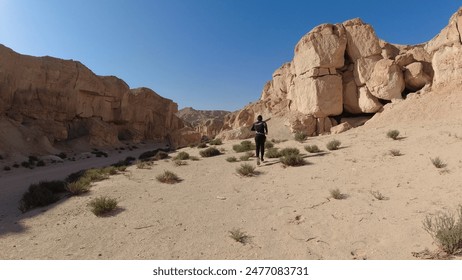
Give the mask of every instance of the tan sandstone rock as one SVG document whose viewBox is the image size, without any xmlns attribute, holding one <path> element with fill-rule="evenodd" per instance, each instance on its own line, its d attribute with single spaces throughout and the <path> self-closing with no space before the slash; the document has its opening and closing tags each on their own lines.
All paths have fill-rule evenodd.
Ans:
<svg viewBox="0 0 462 280">
<path fill-rule="evenodd" d="M 370 78 L 366 83 L 368 89 L 370 90 L 371 94 L 378 98 L 386 100 L 401 99 L 402 97 L 401 95 L 405 87 L 404 79 L 403 74 L 400 67 L 392 60 L 386 59 L 382 59 L 376 63 L 372 74 Z"/>
<path fill-rule="evenodd" d="M 354 61 L 362 57 L 367 57 L 375 55 L 380 55 L 382 51 L 380 45 L 379 40 L 375 33 L 374 29 L 369 24 L 365 24 L 361 19 L 358 18 L 350 20 L 344 22 L 343 25 L 345 27 L 347 38 L 347 53 Z"/>
<path fill-rule="evenodd" d="M 419 89 L 423 88 L 426 84 L 430 84 L 432 82 L 432 78 L 424 71 L 424 65 L 420 62 L 415 62 L 406 66 L 405 69 L 404 75 L 406 87 L 407 88 L 413 91 L 419 90 Z"/>
</svg>

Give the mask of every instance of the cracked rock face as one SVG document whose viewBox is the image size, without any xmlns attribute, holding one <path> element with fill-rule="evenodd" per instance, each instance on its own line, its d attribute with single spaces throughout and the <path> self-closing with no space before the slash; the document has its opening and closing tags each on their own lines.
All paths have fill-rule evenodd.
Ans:
<svg viewBox="0 0 462 280">
<path fill-rule="evenodd" d="M 223 131 L 235 129 L 236 131 L 244 125 L 249 125 L 255 115 L 262 114 L 268 117 L 275 116 L 286 119 L 285 125 L 292 131 L 304 131 L 308 136 L 326 132 L 326 119 L 335 125 L 335 120 L 341 119 L 344 114 L 378 113 L 383 107 L 382 102 L 401 99 L 411 92 L 418 92 L 423 88 L 428 89 L 432 87 L 444 86 L 462 80 L 462 8 L 451 17 L 448 25 L 434 38 L 427 43 L 413 46 L 395 45 L 380 40 L 371 26 L 358 19 L 348 20 L 341 24 L 325 24 L 318 26 L 302 37 L 295 47 L 293 60 L 285 64 L 274 72 L 272 80 L 265 85 L 259 101 L 245 107 L 242 111 L 231 114 L 225 121 Z M 302 122 L 301 119 L 315 119 L 316 126 L 311 122 Z"/>
</svg>

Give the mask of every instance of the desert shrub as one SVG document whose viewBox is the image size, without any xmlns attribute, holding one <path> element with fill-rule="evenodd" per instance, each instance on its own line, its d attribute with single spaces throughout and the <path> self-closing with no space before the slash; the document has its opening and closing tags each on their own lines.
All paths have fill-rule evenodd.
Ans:
<svg viewBox="0 0 462 280">
<path fill-rule="evenodd" d="M 62 159 L 63 159 L 67 158 L 67 154 L 63 152 L 60 153 L 55 155 L 61 158 Z"/>
<path fill-rule="evenodd" d="M 326 145 L 326 148 L 329 150 L 336 150 L 340 147 L 341 143 L 340 141 L 334 139 L 334 140 L 329 141 Z"/>
<path fill-rule="evenodd" d="M 153 151 L 149 151 L 143 152 L 143 153 L 139 155 L 138 159 L 141 160 L 148 160 L 153 157 L 157 154 L 157 151 L 155 150 L 151 150 Z"/>
<path fill-rule="evenodd" d="M 66 184 L 64 181 L 43 181 L 36 184 L 30 185 L 27 192 L 23 194 L 22 198 L 19 203 L 19 210 L 23 213 L 37 207 L 41 207 L 49 205 L 60 199 L 58 194 L 64 192 Z"/>
<path fill-rule="evenodd" d="M 331 197 L 335 199 L 340 200 L 345 199 L 347 196 L 345 194 L 341 193 L 339 189 L 338 188 L 336 189 L 331 189 L 330 192 Z"/>
<path fill-rule="evenodd" d="M 268 142 L 265 142 L 265 149 L 269 149 L 274 147 L 274 143 L 270 141 L 266 141 Z"/>
<path fill-rule="evenodd" d="M 189 160 L 190 159 L 192 161 L 197 161 L 200 159 L 196 156 L 190 156 Z"/>
<path fill-rule="evenodd" d="M 202 150 L 198 153 L 203 157 L 211 157 L 216 156 L 221 154 L 221 153 L 218 149 L 211 147 L 208 148 L 204 150 Z"/>
<path fill-rule="evenodd" d="M 101 172 L 104 174 L 113 175 L 117 174 L 119 169 L 113 166 L 109 166 L 102 168 Z"/>
<path fill-rule="evenodd" d="M 41 167 L 46 165 L 44 161 L 43 160 L 39 160 L 36 164 L 37 167 Z"/>
<path fill-rule="evenodd" d="M 251 141 L 245 140 L 240 143 L 241 144 L 233 145 L 233 149 L 234 151 L 239 153 L 240 152 L 245 152 L 255 150 L 255 143 L 254 145 Z"/>
<path fill-rule="evenodd" d="M 81 180 L 67 184 L 66 189 L 71 195 L 78 195 L 84 193 L 89 192 L 90 188 L 91 188 L 91 184 L 89 180 Z"/>
<path fill-rule="evenodd" d="M 226 158 L 226 161 L 231 162 L 237 162 L 237 158 L 233 156 Z"/>
<path fill-rule="evenodd" d="M 434 158 L 432 158 L 431 161 L 433 165 L 437 168 L 443 168 L 447 166 L 447 164 L 446 164 L 438 157 Z"/>
<path fill-rule="evenodd" d="M 8 166 L 4 166 L 3 170 L 6 171 L 10 171 L 11 169 L 12 168 Z"/>
<path fill-rule="evenodd" d="M 240 175 L 250 177 L 254 175 L 255 175 L 255 167 L 249 164 L 245 163 L 243 164 L 241 164 L 240 167 L 235 170 L 240 174 Z"/>
<path fill-rule="evenodd" d="M 248 154 L 244 154 L 246 155 L 243 155 L 239 157 L 240 161 L 247 161 L 251 158 L 250 157 Z"/>
<path fill-rule="evenodd" d="M 378 191 L 372 191 L 370 192 L 373 197 L 378 200 L 387 200 L 389 199 L 380 192 Z"/>
<path fill-rule="evenodd" d="M 172 184 L 180 182 L 181 180 L 175 173 L 168 171 L 163 171 L 165 172 L 161 174 L 156 177 L 156 179 L 160 182 L 170 184 Z"/>
<path fill-rule="evenodd" d="M 402 155 L 400 151 L 396 149 L 392 149 L 389 151 L 392 156 L 400 156 Z"/>
<path fill-rule="evenodd" d="M 198 143 L 197 148 L 206 148 L 207 146 L 208 145 L 204 142 L 199 144 Z"/>
<path fill-rule="evenodd" d="M 296 132 L 294 136 L 294 140 L 299 141 L 297 142 L 302 142 L 306 140 L 307 136 L 307 134 L 303 132 Z"/>
<path fill-rule="evenodd" d="M 159 160 L 168 158 L 168 153 L 164 151 L 158 151 L 154 158 L 154 159 Z"/>
<path fill-rule="evenodd" d="M 306 161 L 298 154 L 288 154 L 286 155 L 281 157 L 280 160 L 285 166 L 301 166 L 306 164 Z"/>
<path fill-rule="evenodd" d="M 279 152 L 278 148 L 273 148 L 275 147 L 268 149 L 265 154 L 266 157 L 271 158 L 277 158 L 281 157 L 281 153 Z"/>
<path fill-rule="evenodd" d="M 299 149 L 295 148 L 292 148 L 288 147 L 290 148 L 285 148 L 280 151 L 281 156 L 297 155 L 301 154 L 300 153 Z"/>
<path fill-rule="evenodd" d="M 249 235 L 239 229 L 234 229 L 230 231 L 229 230 L 230 237 L 237 242 L 238 242 L 245 245 L 246 244 L 250 242 L 251 238 Z"/>
<path fill-rule="evenodd" d="M 23 161 L 22 163 L 21 161 L 21 166 L 25 167 L 26 168 L 30 168 L 31 166 L 31 164 L 27 161 Z"/>
<path fill-rule="evenodd" d="M 214 139 L 210 141 L 209 144 L 212 145 L 221 145 L 223 144 L 221 139 Z"/>
<path fill-rule="evenodd" d="M 306 145 L 305 147 L 304 145 L 305 150 L 310 153 L 318 153 L 322 151 L 318 148 L 318 146 L 316 145 Z"/>
<path fill-rule="evenodd" d="M 188 164 L 187 161 L 176 159 L 174 161 L 173 159 L 173 164 L 176 166 L 183 166 Z"/>
<path fill-rule="evenodd" d="M 89 169 L 84 172 L 83 177 L 87 178 L 92 182 L 94 182 L 101 181 L 109 178 L 108 174 L 104 169 L 92 168 L 94 169 Z"/>
<path fill-rule="evenodd" d="M 113 198 L 105 197 L 101 196 L 90 201 L 89 206 L 91 207 L 91 211 L 97 216 L 101 216 L 110 212 L 117 208 L 117 200 Z"/>
<path fill-rule="evenodd" d="M 423 222 L 423 226 L 424 230 L 428 232 L 437 243 L 440 248 L 445 252 L 449 254 L 457 254 L 462 252 L 462 205 L 459 205 L 457 213 L 458 218 L 454 213 L 446 212 L 441 212 L 431 216 L 428 214 Z"/>
<path fill-rule="evenodd" d="M 136 164 L 136 165 L 138 169 L 151 169 L 153 164 L 153 162 L 149 161 L 141 161 Z"/>
<path fill-rule="evenodd" d="M 136 159 L 136 158 L 129 156 L 122 160 L 121 160 L 111 165 L 112 166 L 119 168 L 128 166 L 132 164 Z"/>
<path fill-rule="evenodd" d="M 174 159 L 177 160 L 185 160 L 189 159 L 190 155 L 186 152 L 182 151 L 183 152 L 179 152 Z"/>
<path fill-rule="evenodd" d="M 397 140 L 400 133 L 398 130 L 389 130 L 387 133 L 387 137 L 393 139 L 393 140 Z"/>
<path fill-rule="evenodd" d="M 19 164 L 15 163 L 13 165 L 14 168 L 19 168 L 20 167 Z"/>
</svg>

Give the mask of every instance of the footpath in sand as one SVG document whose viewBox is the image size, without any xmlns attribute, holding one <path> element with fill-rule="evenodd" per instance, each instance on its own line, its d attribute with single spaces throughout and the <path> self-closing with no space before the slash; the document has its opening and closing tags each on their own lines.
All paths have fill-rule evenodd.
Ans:
<svg viewBox="0 0 462 280">
<path fill-rule="evenodd" d="M 225 150 L 223 155 L 188 162 L 183 166 L 175 166 L 171 160 L 156 161 L 151 169 L 138 169 L 136 165 L 129 167 L 125 173 L 113 176 L 108 180 L 96 183 L 88 194 L 67 199 L 45 208 L 41 208 L 22 214 L 14 207 L 9 214 L 16 215 L 19 231 L 0 231 L 0 259 L 341 259 L 413 259 L 413 253 L 426 249 L 435 250 L 436 246 L 430 236 L 421 226 L 425 216 L 440 210 L 454 210 L 461 203 L 462 191 L 462 124 L 431 124 L 433 125 L 380 127 L 355 129 L 340 135 L 320 136 L 301 143 L 290 140 L 276 145 L 276 147 L 298 147 L 310 164 L 299 167 L 285 167 L 276 159 L 269 159 L 257 169 L 260 174 L 253 177 L 240 177 L 235 170 L 242 164 L 226 162 L 227 157 L 240 155 L 232 151 L 232 145 L 240 141 L 229 141 L 218 147 Z M 87 205 L 91 198 L 106 195 L 118 199 L 120 209 L 113 214 L 102 218 L 94 216 Z M 173 171 L 183 180 L 179 183 L 171 185 L 158 182 L 155 177 L 166 170 Z M 232 229 L 239 229 L 250 237 L 247 244 L 238 243 L 229 236 Z M 324 144 L 333 139 L 341 141 L 341 149 L 327 152 Z M 316 145 L 325 151 L 318 155 L 304 152 L 303 145 Z M 337 188 L 346 195 L 345 199 L 337 200 L 330 197 L 329 190 Z M 430 159 L 439 156 L 448 166 L 444 169 L 436 169 Z M 395 141 L 385 136 L 389 129 L 399 129 L 401 139 Z M 386 196 L 386 200 L 376 200 L 370 191 L 377 191 Z M 199 148 L 184 148 L 191 156 L 199 156 Z M 391 156 L 390 149 L 400 150 L 402 156 Z M 251 158 L 250 164 L 256 165 L 255 158 Z"/>
</svg>

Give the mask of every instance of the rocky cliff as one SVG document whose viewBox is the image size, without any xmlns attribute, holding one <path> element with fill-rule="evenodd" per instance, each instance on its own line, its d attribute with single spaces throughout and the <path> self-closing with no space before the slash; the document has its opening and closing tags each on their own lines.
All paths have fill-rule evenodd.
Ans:
<svg viewBox="0 0 462 280">
<path fill-rule="evenodd" d="M 273 127 L 283 135 L 287 136 L 297 131 L 312 135 L 341 131 L 350 127 L 363 123 L 374 114 L 382 111 L 385 104 L 398 101 L 405 98 L 412 93 L 419 94 L 431 91 L 462 80 L 462 42 L 461 38 L 462 8 L 451 17 L 448 25 L 436 37 L 424 44 L 409 46 L 391 44 L 379 39 L 371 26 L 358 19 L 349 20 L 340 24 L 321 24 L 302 37 L 295 47 L 293 60 L 284 64 L 272 74 L 272 79 L 264 87 L 259 101 L 253 103 L 238 111 L 227 116 L 219 138 L 246 138 L 251 135 L 248 128 L 260 113 L 266 118 L 272 117 Z"/>
<path fill-rule="evenodd" d="M 60 59 L 49 57 L 36 57 L 19 54 L 0 44 L 0 124 L 10 132 L 0 134 L 1 139 L 0 150 L 12 152 L 23 152 L 32 146 L 42 152 L 50 151 L 55 144 L 82 138 L 93 146 L 117 146 L 121 140 L 136 142 L 146 140 L 163 141 L 168 138 L 175 145 L 183 145 L 190 141 L 197 141 L 198 135 L 194 135 L 184 127 L 183 122 L 176 116 L 177 104 L 160 96 L 148 88 L 130 89 L 124 81 L 112 76 L 98 76 L 78 61 Z M 10 135 L 16 135 L 19 139 L 11 138 Z M 185 140 L 182 134 L 188 135 Z M 20 146 L 17 142 L 23 142 Z"/>
<path fill-rule="evenodd" d="M 231 112 L 227 111 L 221 110 L 196 110 L 190 107 L 186 107 L 178 111 L 177 116 L 183 120 L 186 124 L 193 128 L 199 133 L 204 136 L 210 139 L 214 138 L 221 130 L 223 126 L 224 122 L 224 117 Z"/>
</svg>

